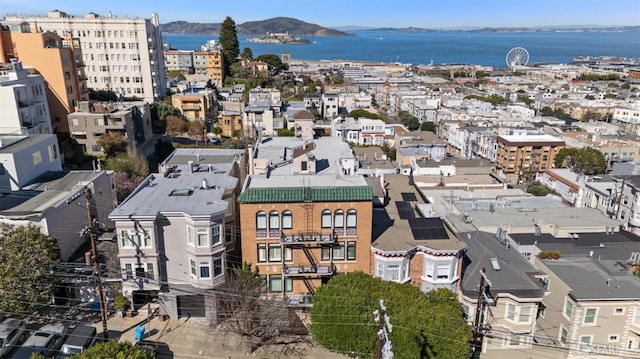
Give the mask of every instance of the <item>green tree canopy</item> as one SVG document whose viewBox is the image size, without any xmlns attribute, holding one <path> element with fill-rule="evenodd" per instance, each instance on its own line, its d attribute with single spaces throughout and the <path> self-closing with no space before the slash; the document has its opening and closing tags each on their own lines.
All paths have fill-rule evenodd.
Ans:
<svg viewBox="0 0 640 359">
<path fill-rule="evenodd" d="M 146 177 L 149 173 L 149 164 L 146 157 L 139 149 L 132 146 L 129 146 L 126 153 L 119 154 L 115 157 L 107 158 L 105 162 L 105 168 L 117 172 L 124 172 L 131 176 Z"/>
<path fill-rule="evenodd" d="M 227 16 L 222 23 L 219 37 L 219 41 L 222 47 L 222 51 L 224 64 L 224 69 L 226 74 L 232 74 L 229 72 L 231 65 L 237 62 L 240 51 L 239 46 L 239 42 L 237 36 L 236 25 L 234 21 L 231 17 Z"/>
<path fill-rule="evenodd" d="M 538 181 L 533 181 L 527 186 L 526 191 L 526 192 L 534 195 L 535 196 L 545 196 L 553 192 L 550 188 Z"/>
<path fill-rule="evenodd" d="M 315 341 L 327 348 L 335 351 L 351 353 L 363 358 L 370 358 L 375 351 L 378 324 L 374 322 L 373 311 L 379 308 L 379 299 L 384 300 L 393 330 L 390 334 L 395 358 L 470 358 L 471 328 L 463 319 L 460 303 L 456 301 L 454 292 L 444 289 L 438 289 L 425 294 L 413 285 L 384 281 L 359 272 L 340 275 L 333 278 L 325 285 L 321 286 L 314 297 L 314 305 L 311 310 L 311 332 Z"/>
<path fill-rule="evenodd" d="M 253 55 L 252 49 L 248 47 L 244 47 L 241 54 L 241 58 L 244 60 L 253 60 L 254 56 Z"/>
<path fill-rule="evenodd" d="M 348 117 L 355 118 L 359 118 L 378 119 L 382 119 L 381 116 L 375 113 L 372 113 L 363 109 L 356 109 L 349 112 Z"/>
<path fill-rule="evenodd" d="M 32 310 L 39 305 L 46 305 L 51 297 L 51 290 L 55 279 L 52 274 L 52 265 L 59 263 L 60 259 L 60 251 L 56 239 L 41 232 L 39 228 L 32 225 L 26 226 L 15 226 L 3 223 L 0 226 L 0 311 L 5 312 L 23 313 Z"/>
<path fill-rule="evenodd" d="M 401 111 L 398 113 L 398 117 L 403 124 L 410 130 L 416 130 L 420 127 L 420 123 L 417 117 L 413 116 L 409 112 L 405 111 Z"/>
<path fill-rule="evenodd" d="M 71 357 L 75 359 L 104 359 L 108 358 L 117 359 L 153 359 L 154 355 L 144 349 L 136 347 L 136 346 L 129 342 L 119 342 L 111 340 L 97 344 L 83 352 Z"/>
<path fill-rule="evenodd" d="M 166 117 L 171 115 L 172 116 L 177 116 L 181 115 L 180 110 L 174 107 L 171 102 L 171 97 L 169 96 L 161 100 L 157 100 L 151 104 L 150 111 L 152 122 L 153 127 L 155 132 L 164 132 L 166 125 Z"/>
<path fill-rule="evenodd" d="M 104 152 L 106 157 L 112 157 L 117 155 L 121 153 L 126 153 L 127 149 L 129 145 L 128 140 L 122 134 L 118 133 L 113 133 L 107 132 L 100 137 L 97 143 L 102 148 Z"/>
<path fill-rule="evenodd" d="M 557 153 L 554 159 L 554 164 L 557 169 L 563 167 L 572 169 L 576 173 L 584 175 L 590 175 L 601 174 L 605 172 L 607 164 L 603 154 L 595 149 L 586 147 L 581 149 L 573 148 L 563 148 Z"/>
<path fill-rule="evenodd" d="M 262 54 L 255 58 L 256 61 L 261 61 L 265 62 L 269 65 L 270 71 L 272 74 L 288 69 L 288 65 L 282 62 L 279 56 L 274 54 Z"/>
<path fill-rule="evenodd" d="M 436 128 L 435 123 L 431 122 L 423 122 L 420 126 L 420 130 L 423 131 L 425 131 L 436 132 Z"/>
</svg>

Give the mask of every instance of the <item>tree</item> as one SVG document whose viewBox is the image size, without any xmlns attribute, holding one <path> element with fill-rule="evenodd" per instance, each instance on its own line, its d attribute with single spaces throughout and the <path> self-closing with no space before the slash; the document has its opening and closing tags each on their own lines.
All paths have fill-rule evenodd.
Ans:
<svg viewBox="0 0 640 359">
<path fill-rule="evenodd" d="M 315 341 L 330 350 L 355 353 L 360 357 L 370 358 L 375 349 L 377 334 L 377 323 L 374 322 L 373 311 L 379 308 L 379 300 L 383 299 L 387 308 L 391 324 L 396 324 L 389 335 L 392 342 L 395 358 L 427 358 L 431 357 L 452 358 L 470 358 L 471 327 L 464 321 L 460 303 L 455 300 L 455 294 L 447 289 L 434 290 L 426 294 L 421 292 L 419 288 L 410 285 L 381 280 L 360 272 L 353 272 L 333 277 L 327 284 L 320 287 L 314 297 L 314 305 L 311 310 L 311 332 Z"/>
<path fill-rule="evenodd" d="M 553 190 L 538 181 L 533 181 L 527 186 L 526 191 L 527 193 L 531 193 L 535 196 L 545 196 L 551 193 L 553 193 Z"/>
<path fill-rule="evenodd" d="M 221 25 L 219 40 L 220 45 L 221 43 L 223 57 L 225 74 L 234 75 L 230 71 L 230 66 L 238 61 L 239 49 L 239 42 L 237 37 L 236 26 L 235 22 L 231 17 L 227 16 Z"/>
<path fill-rule="evenodd" d="M 97 90 L 89 89 L 89 99 L 91 100 L 108 102 L 106 101 L 114 102 L 118 101 L 118 97 L 114 91 L 110 90 Z"/>
<path fill-rule="evenodd" d="M 130 176 L 135 176 L 146 177 L 149 173 L 149 164 L 144 154 L 137 148 L 133 146 L 128 146 L 127 153 L 123 153 L 111 158 L 107 158 L 105 162 L 105 168 L 117 172 L 124 172 Z"/>
<path fill-rule="evenodd" d="M 372 113 L 363 109 L 356 109 L 349 112 L 348 117 L 355 118 L 359 118 L 378 119 L 382 119 L 380 118 L 382 117 L 375 113 Z"/>
<path fill-rule="evenodd" d="M 287 308 L 282 301 L 261 298 L 262 288 L 265 283 L 260 278 L 258 268 L 253 268 L 251 264 L 244 262 L 241 267 L 234 267 L 229 278 L 218 292 L 217 309 L 220 317 L 225 318 L 222 329 L 241 335 L 248 344 L 252 353 L 264 345 L 280 345 L 282 351 L 286 352 L 291 350 L 295 350 L 295 346 L 288 345 L 306 341 L 305 336 L 295 334 L 295 324 L 299 324 L 303 330 L 303 327 L 296 315 Z"/>
<path fill-rule="evenodd" d="M 266 62 L 269 66 L 270 72 L 272 75 L 278 73 L 283 70 L 288 70 L 288 65 L 282 62 L 279 56 L 274 54 L 262 54 L 255 58 L 256 61 L 261 61 Z"/>
<path fill-rule="evenodd" d="M 97 143 L 102 148 L 104 153 L 106 157 L 112 157 L 117 155 L 121 153 L 125 153 L 129 145 L 128 141 L 122 134 L 118 133 L 113 133 L 107 132 L 100 137 Z"/>
<path fill-rule="evenodd" d="M 116 172 L 114 175 L 114 181 L 116 189 L 116 192 L 118 203 L 122 203 L 142 182 L 146 177 L 135 175 L 131 175 L 126 172 Z"/>
<path fill-rule="evenodd" d="M 252 49 L 248 47 L 246 47 L 242 49 L 241 58 L 244 60 L 246 60 L 250 61 L 254 59 Z"/>
<path fill-rule="evenodd" d="M 192 122 L 191 121 L 189 128 L 188 133 L 191 138 L 196 141 L 196 146 L 198 140 L 203 140 L 204 142 L 203 130 L 204 132 L 204 126 L 202 122 L 202 121 L 197 120 Z"/>
<path fill-rule="evenodd" d="M 100 343 L 99 343 L 80 353 L 73 356 L 74 359 L 101 359 L 105 358 L 124 359 L 134 358 L 135 359 L 151 359 L 155 357 L 152 353 L 142 348 L 137 347 L 133 344 L 129 342 L 120 342 L 112 340 Z"/>
<path fill-rule="evenodd" d="M 563 148 L 557 153 L 554 159 L 554 164 L 556 168 L 566 167 L 571 169 L 578 174 L 589 175 L 601 174 L 605 172 L 607 164 L 603 154 L 595 149 L 586 147 L 581 149 L 573 148 Z"/>
<path fill-rule="evenodd" d="M 166 133 L 170 136 L 175 137 L 184 134 L 186 129 L 186 125 L 185 121 L 181 118 L 177 116 L 166 116 Z"/>
<path fill-rule="evenodd" d="M 171 97 L 167 95 L 164 99 L 155 101 L 151 104 L 150 111 L 152 121 L 152 125 L 155 131 L 161 133 L 165 132 L 166 122 L 166 117 L 171 115 L 172 116 L 179 116 L 181 113 L 179 109 L 175 108 L 171 102 Z"/>
<path fill-rule="evenodd" d="M 420 126 L 420 130 L 423 131 L 427 131 L 435 133 L 436 132 L 436 128 L 435 123 L 431 122 L 423 122 Z"/>
<path fill-rule="evenodd" d="M 420 123 L 417 117 L 413 116 L 409 112 L 405 111 L 401 111 L 398 113 L 398 117 L 403 124 L 410 130 L 416 130 L 420 127 Z"/>
<path fill-rule="evenodd" d="M 295 135 L 295 131 L 293 128 L 287 129 L 282 128 L 284 129 L 278 129 L 277 133 L 279 137 L 292 137 Z"/>
<path fill-rule="evenodd" d="M 60 262 L 60 251 L 56 239 L 41 232 L 39 228 L 32 225 L 24 226 L 17 226 L 1 223 L 0 231 L 0 312 L 26 313 L 39 306 L 48 304 L 52 294 L 51 290 L 55 283 L 55 278 L 52 272 L 52 266 Z"/>
</svg>

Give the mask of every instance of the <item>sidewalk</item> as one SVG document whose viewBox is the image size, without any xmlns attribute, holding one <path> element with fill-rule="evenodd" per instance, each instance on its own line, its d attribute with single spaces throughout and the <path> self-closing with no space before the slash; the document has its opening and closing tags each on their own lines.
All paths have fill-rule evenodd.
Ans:
<svg viewBox="0 0 640 359">
<path fill-rule="evenodd" d="M 201 318 L 191 318 L 169 319 L 163 321 L 157 316 L 147 322 L 147 310 L 141 310 L 137 316 L 130 318 L 111 317 L 108 321 L 108 329 L 110 333 L 116 331 L 121 333 L 119 340 L 135 343 L 135 329 L 141 325 L 145 327 L 145 340 L 163 343 L 167 345 L 170 353 L 166 353 L 167 349 L 159 348 L 158 357 L 162 359 L 173 358 L 204 358 L 237 359 L 252 357 L 263 359 L 290 358 L 328 359 L 343 359 L 347 357 L 318 348 L 307 348 L 304 356 L 286 356 L 270 353 L 266 350 L 259 350 L 255 354 L 248 353 L 237 335 L 220 332 L 215 328 L 208 326 Z M 101 321 L 94 324 L 100 333 L 102 328 Z"/>
</svg>

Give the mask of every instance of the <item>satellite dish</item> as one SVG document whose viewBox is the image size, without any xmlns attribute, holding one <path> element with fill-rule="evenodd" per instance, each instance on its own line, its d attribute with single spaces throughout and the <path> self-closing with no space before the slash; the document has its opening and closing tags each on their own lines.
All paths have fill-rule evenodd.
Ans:
<svg viewBox="0 0 640 359">
<path fill-rule="evenodd" d="M 525 48 L 521 47 L 515 47 L 508 52 L 506 56 L 506 63 L 509 68 L 513 71 L 518 67 L 524 66 L 528 63 L 529 59 L 529 53 Z"/>
</svg>

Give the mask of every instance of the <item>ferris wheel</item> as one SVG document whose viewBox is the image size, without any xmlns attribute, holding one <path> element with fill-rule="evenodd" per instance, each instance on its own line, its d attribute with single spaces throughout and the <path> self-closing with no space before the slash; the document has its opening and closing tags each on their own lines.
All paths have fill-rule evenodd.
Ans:
<svg viewBox="0 0 640 359">
<path fill-rule="evenodd" d="M 521 47 L 515 47 L 508 52 L 506 56 L 506 63 L 509 68 L 513 71 L 517 67 L 524 66 L 528 63 L 529 59 L 529 53 L 525 48 Z"/>
</svg>

